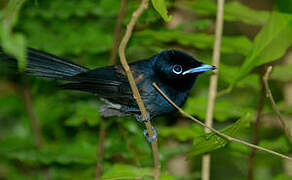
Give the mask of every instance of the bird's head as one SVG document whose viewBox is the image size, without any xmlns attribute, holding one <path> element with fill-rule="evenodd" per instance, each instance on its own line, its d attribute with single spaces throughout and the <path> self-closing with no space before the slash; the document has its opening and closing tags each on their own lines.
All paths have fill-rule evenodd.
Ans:
<svg viewBox="0 0 292 180">
<path fill-rule="evenodd" d="M 190 55 L 182 51 L 178 50 L 166 50 L 153 57 L 154 61 L 154 70 L 157 75 L 162 82 L 174 88 L 179 90 L 186 91 L 190 90 L 193 86 L 198 75 L 204 72 L 209 71 L 216 69 L 216 67 L 211 65 L 204 64 L 198 61 Z"/>
</svg>

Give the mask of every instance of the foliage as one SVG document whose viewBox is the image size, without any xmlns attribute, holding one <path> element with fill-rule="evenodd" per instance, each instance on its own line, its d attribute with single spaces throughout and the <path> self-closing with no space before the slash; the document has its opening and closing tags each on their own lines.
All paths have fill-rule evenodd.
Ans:
<svg viewBox="0 0 292 180">
<path fill-rule="evenodd" d="M 111 169 L 104 173 L 104 174 L 102 177 L 103 180 L 116 179 L 134 179 L 140 177 L 146 176 L 147 174 L 151 174 L 152 170 L 148 168 L 138 168 L 131 166 L 119 164 L 115 164 Z"/>
<path fill-rule="evenodd" d="M 271 76 L 272 79 L 280 81 L 288 82 L 292 80 L 292 70 L 291 72 L 292 65 L 284 65 L 282 66 L 277 66 L 275 67 Z"/>
<path fill-rule="evenodd" d="M 224 5 L 224 20 L 233 22 L 240 21 L 244 23 L 250 24 L 253 25 L 264 25 L 268 20 L 270 12 L 264 11 L 254 10 L 246 6 L 245 6 L 237 1 L 231 1 L 233 2 L 229 2 Z M 185 6 L 189 6 L 192 8 L 198 13 L 205 15 L 216 15 L 217 7 L 216 3 L 214 1 L 208 0 L 199 0 L 194 2 L 188 1 L 184 2 Z"/>
<path fill-rule="evenodd" d="M 165 1 L 163 0 L 151 0 L 153 5 L 153 6 L 158 13 L 159 11 L 159 13 L 164 20 L 168 22 L 171 21 L 172 17 L 168 15 L 167 11 L 167 7 Z"/>
<path fill-rule="evenodd" d="M 283 13 L 274 12 L 271 16 L 269 22 L 262 29 L 255 38 L 252 50 L 246 58 L 243 65 L 242 65 L 238 74 L 234 79 L 232 86 L 240 80 L 247 75 L 249 71 L 255 67 L 275 60 L 283 56 L 287 48 L 291 46 L 292 42 L 292 15 L 282 14 Z"/>
<path fill-rule="evenodd" d="M 3 48 L 10 54 L 14 56 L 18 59 L 19 63 L 19 67 L 21 71 L 25 68 L 26 60 L 26 55 L 25 48 L 26 42 L 24 36 L 21 34 L 12 34 L 12 29 L 16 22 L 18 18 L 18 13 L 24 1 L 25 0 L 18 0 L 16 1 L 9 1 L 7 8 L 0 13 L 1 26 L 0 31 L 0 36 Z"/>
<path fill-rule="evenodd" d="M 228 141 L 224 138 L 217 135 L 213 132 L 211 132 L 199 137 L 195 139 L 190 152 L 187 157 L 192 157 L 201 154 L 205 153 L 210 152 L 223 147 L 227 145 Z M 246 114 L 243 118 L 239 120 L 235 123 L 223 129 L 221 132 L 230 136 L 235 137 L 238 133 L 241 130 L 245 127 L 248 127 L 249 125 L 250 118 L 250 114 Z"/>
<path fill-rule="evenodd" d="M 101 103 L 95 96 L 80 92 L 60 91 L 58 86 L 63 83 L 40 78 L 24 77 L 11 73 L 4 63 L 0 62 L 0 179 L 89 179 L 94 178 L 96 162 L 102 160 L 104 173 L 101 179 L 127 179 L 135 177 L 149 178 L 153 168 L 151 148 L 143 136 L 143 125 L 136 122 L 133 117 L 119 118 L 110 118 L 105 120 L 106 136 L 104 157 L 97 157 L 98 132 L 101 125 L 101 118 L 97 110 Z M 235 0 L 226 2 L 224 14 L 224 33 L 222 38 L 221 61 L 219 68 L 219 92 L 226 89 L 232 85 L 233 91 L 226 94 L 220 93 L 216 100 L 214 112 L 214 128 L 231 135 L 249 141 L 253 136 L 253 125 L 258 105 L 260 90 L 260 74 L 264 71 L 263 66 L 276 60 L 270 80 L 272 91 L 281 112 L 290 122 L 292 112 L 286 96 L 282 91 L 286 83 L 292 83 L 291 65 L 283 64 L 281 60 L 292 44 L 292 21 L 289 0 L 266 1 L 260 5 L 269 5 L 275 9 L 269 10 L 263 7 L 259 10 Z M 32 47 L 58 55 L 90 68 L 100 67 L 108 64 L 109 56 L 113 43 L 114 28 L 120 7 L 120 0 L 104 0 L 94 1 L 90 0 L 26 1 L 0 1 L 0 35 L 1 45 L 5 51 L 18 59 L 21 68 L 25 68 L 25 47 Z M 152 0 L 152 5 L 144 12 L 139 20 L 127 49 L 127 57 L 132 61 L 147 58 L 164 49 L 178 48 L 187 51 L 204 63 L 211 63 L 214 38 L 214 25 L 216 13 L 216 3 L 211 0 L 184 1 Z M 200 154 L 212 151 L 212 179 L 246 179 L 247 165 L 250 149 L 242 145 L 231 143 L 213 133 L 205 134 L 202 127 L 181 117 L 178 113 L 175 113 L 154 119 L 153 124 L 158 130 L 163 175 L 160 179 L 200 179 Z M 259 145 L 284 153 L 291 153 L 292 149 L 280 126 L 275 125 L 277 120 L 269 102 L 265 101 L 263 124 L 260 128 Z M 269 154 L 258 152 L 255 161 L 255 179 L 289 179 L 283 161 Z M 205 117 L 210 73 L 206 73 L 199 78 L 183 109 L 203 121 Z M 26 104 L 22 96 L 24 87 L 30 89 L 35 113 L 42 129 L 43 145 L 37 150 L 34 144 L 34 136 L 26 109 Z M 187 174 L 174 174 L 173 169 L 184 166 L 179 163 L 175 167 L 172 162 L 178 157 L 186 157 L 187 152 L 192 157 L 188 162 Z M 124 30 L 133 12 L 139 5 L 140 1 L 128 0 L 125 18 L 122 21 Z"/>
<path fill-rule="evenodd" d="M 148 29 L 137 33 L 137 38 L 146 39 L 144 38 L 156 40 L 160 42 L 168 43 L 175 42 L 183 46 L 190 46 L 195 47 L 201 49 L 211 49 L 213 48 L 214 40 L 214 35 L 210 35 L 203 33 L 196 33 L 196 34 L 178 31 L 174 31 L 166 30 L 160 31 L 148 30 Z M 221 51 L 225 53 L 237 53 L 245 55 L 250 51 L 252 45 L 249 39 L 243 36 L 225 36 L 222 40 L 222 47 Z"/>
</svg>

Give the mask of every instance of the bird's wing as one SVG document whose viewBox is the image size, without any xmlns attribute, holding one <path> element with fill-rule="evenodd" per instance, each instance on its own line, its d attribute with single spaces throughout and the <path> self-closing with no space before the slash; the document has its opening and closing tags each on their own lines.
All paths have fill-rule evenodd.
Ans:
<svg viewBox="0 0 292 180">
<path fill-rule="evenodd" d="M 133 97 L 131 89 L 128 80 L 124 71 L 122 67 L 118 65 L 114 66 L 109 66 L 100 68 L 81 73 L 69 79 L 74 82 L 62 85 L 62 88 L 76 90 L 85 91 L 96 94 L 98 96 L 108 100 L 113 103 L 119 104 L 132 107 L 136 107 L 137 105 L 135 100 Z M 141 75 L 144 72 L 136 71 L 133 67 L 132 69 L 137 85 L 142 80 Z"/>
</svg>

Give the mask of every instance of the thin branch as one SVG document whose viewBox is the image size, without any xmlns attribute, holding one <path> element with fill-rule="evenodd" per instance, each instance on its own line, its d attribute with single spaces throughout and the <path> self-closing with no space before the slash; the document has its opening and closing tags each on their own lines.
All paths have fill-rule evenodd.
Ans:
<svg viewBox="0 0 292 180">
<path fill-rule="evenodd" d="M 119 42 L 122 29 L 122 25 L 123 19 L 125 15 L 126 10 L 127 0 L 122 0 L 121 3 L 120 11 L 119 12 L 115 29 L 114 36 L 113 46 L 110 53 L 109 63 L 107 64 L 112 65 L 116 63 L 116 58 L 118 51 Z M 104 154 L 104 144 L 106 136 L 106 131 L 105 118 L 101 116 L 100 123 L 99 138 L 97 150 L 97 154 L 96 173 L 96 178 L 97 178 L 101 177 L 102 173 L 102 162 Z"/>
<path fill-rule="evenodd" d="M 173 106 L 182 114 L 187 117 L 194 121 L 200 125 L 204 127 L 209 129 L 210 131 L 215 133 L 220 136 L 230 141 L 245 145 L 249 147 L 264 151 L 269 153 L 292 161 L 292 157 L 287 156 L 277 152 L 270 150 L 266 148 L 255 145 L 244 141 L 236 138 L 234 138 L 219 131 L 213 128 L 206 125 L 183 110 L 177 105 L 168 97 L 165 94 L 157 85 L 156 83 L 153 83 L 153 85 L 162 96 Z"/>
<path fill-rule="evenodd" d="M 262 111 L 264 106 L 265 99 L 264 92 L 264 83 L 265 82 L 261 81 L 261 89 L 259 97 L 259 101 L 256 118 L 253 129 L 253 137 L 252 144 L 258 144 L 259 134 L 260 120 L 262 115 Z M 247 179 L 250 180 L 254 179 L 254 159 L 255 157 L 256 149 L 251 149 L 250 156 L 249 154 L 249 159 L 248 172 Z"/>
<path fill-rule="evenodd" d="M 269 99 L 270 100 L 272 105 L 283 128 L 285 133 L 291 144 L 292 144 L 292 137 L 291 132 L 288 125 L 282 117 L 280 112 L 276 104 L 272 95 L 272 93 L 269 86 L 268 81 L 270 74 L 272 70 L 272 66 L 269 66 L 264 76 L 263 77 L 264 84 L 266 89 L 266 95 Z"/>
<path fill-rule="evenodd" d="M 100 126 L 99 135 L 97 151 L 97 156 L 96 171 L 96 175 L 95 173 L 96 178 L 100 178 L 102 174 L 102 162 L 104 154 L 104 144 L 106 136 L 106 132 L 105 121 L 104 117 L 101 117 L 100 122 Z"/>
<path fill-rule="evenodd" d="M 223 27 L 224 4 L 224 0 L 218 0 L 217 6 L 216 27 L 215 38 L 213 54 L 213 62 L 212 64 L 219 68 L 220 60 L 221 41 L 222 37 Z M 214 106 L 216 98 L 217 91 L 218 75 L 218 70 L 214 71 L 210 79 L 210 85 L 208 99 L 208 104 L 206 114 L 206 122 L 205 122 L 207 126 L 212 127 L 213 122 L 213 118 Z M 208 153 L 203 156 L 202 163 L 202 180 L 209 180 L 210 178 L 211 157 L 210 153 Z M 204 128 L 206 133 L 210 132 L 209 128 Z"/>
<path fill-rule="evenodd" d="M 23 87 L 22 92 L 26 108 L 29 118 L 30 123 L 34 134 L 34 138 L 35 144 L 36 149 L 40 149 L 42 145 L 43 141 L 42 133 L 41 132 L 41 128 L 38 122 L 38 120 L 34 109 L 32 100 L 30 92 L 30 89 L 27 87 Z"/>
<path fill-rule="evenodd" d="M 116 63 L 116 55 L 117 57 L 119 43 L 122 30 L 122 23 L 125 15 L 127 3 L 127 0 L 121 0 L 121 5 L 120 10 L 119 12 L 117 21 L 114 34 L 114 39 L 113 46 L 110 53 L 109 65 L 112 65 Z"/>
<path fill-rule="evenodd" d="M 125 49 L 128 42 L 131 36 L 132 32 L 137 20 L 144 10 L 148 8 L 149 0 L 142 0 L 142 1 L 138 9 L 134 12 L 130 21 L 128 25 L 127 24 L 127 29 L 125 34 L 121 42 L 119 49 L 120 60 L 123 67 L 127 75 L 133 94 L 133 96 L 137 102 L 143 118 L 147 118 L 147 112 L 138 90 L 134 80 L 134 78 L 130 70 L 130 68 L 127 62 L 125 54 Z M 160 165 L 158 148 L 157 141 L 157 137 L 152 143 L 152 147 L 154 159 L 154 163 L 155 167 L 154 170 L 154 178 L 155 180 L 159 180 L 160 172 L 161 165 Z M 154 133 L 153 134 L 152 126 L 150 121 L 145 122 L 145 123 L 148 133 L 150 137 L 153 137 Z"/>
</svg>

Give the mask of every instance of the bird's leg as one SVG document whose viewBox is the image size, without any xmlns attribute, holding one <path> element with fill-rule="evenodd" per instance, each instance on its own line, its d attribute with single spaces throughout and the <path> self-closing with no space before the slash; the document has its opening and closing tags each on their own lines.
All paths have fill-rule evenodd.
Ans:
<svg viewBox="0 0 292 180">
<path fill-rule="evenodd" d="M 147 115 L 145 119 L 142 115 L 136 115 L 136 120 L 139 122 L 143 122 L 150 121 L 150 115 L 147 111 Z"/>
<path fill-rule="evenodd" d="M 154 136 L 150 137 L 148 135 L 147 129 L 144 130 L 144 135 L 146 138 L 148 142 L 152 143 L 157 137 L 157 131 L 155 127 L 153 126 L 152 125 L 153 135 Z"/>
<path fill-rule="evenodd" d="M 157 132 L 156 128 L 152 126 L 153 134 L 152 138 L 151 136 L 150 138 L 147 131 L 147 129 L 144 130 L 144 135 L 146 138 L 148 142 L 152 143 L 157 137 Z M 139 122 L 145 122 L 150 121 L 151 117 L 150 119 L 150 113 L 147 112 L 147 115 L 145 119 L 142 115 L 136 115 L 136 120 Z"/>
<path fill-rule="evenodd" d="M 144 130 L 144 135 L 146 138 L 148 142 L 152 143 L 157 137 L 157 132 L 156 128 L 152 126 L 153 134 L 152 138 L 151 136 L 150 138 L 147 131 L 147 129 Z M 145 119 L 142 115 L 136 115 L 136 120 L 139 122 L 145 122 L 150 121 L 151 117 L 150 119 L 150 115 L 147 111 L 147 115 Z"/>
</svg>

